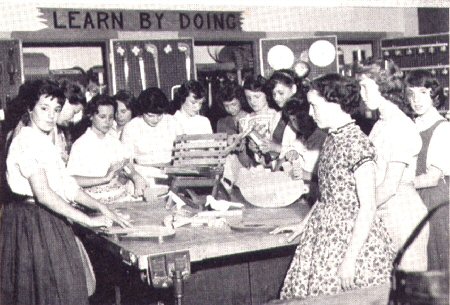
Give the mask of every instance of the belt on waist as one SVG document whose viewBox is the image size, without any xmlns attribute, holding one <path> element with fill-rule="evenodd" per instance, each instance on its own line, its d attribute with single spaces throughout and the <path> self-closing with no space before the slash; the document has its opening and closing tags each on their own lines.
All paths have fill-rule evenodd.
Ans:
<svg viewBox="0 0 450 305">
<path fill-rule="evenodd" d="M 24 202 L 35 203 L 36 201 L 34 197 L 33 196 L 25 195 L 14 193 L 12 193 L 11 196 L 12 201 L 20 201 Z"/>
</svg>

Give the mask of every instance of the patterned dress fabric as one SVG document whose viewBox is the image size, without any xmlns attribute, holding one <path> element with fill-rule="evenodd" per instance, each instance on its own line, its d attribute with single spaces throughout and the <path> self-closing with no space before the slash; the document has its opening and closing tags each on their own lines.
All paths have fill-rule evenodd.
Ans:
<svg viewBox="0 0 450 305">
<path fill-rule="evenodd" d="M 304 298 L 311 296 L 336 294 L 342 292 L 340 280 L 337 274 L 339 267 L 350 244 L 359 207 L 354 173 L 357 168 L 364 163 L 375 159 L 375 149 L 373 145 L 357 126 L 352 122 L 329 133 L 319 157 L 319 166 L 318 170 L 320 198 L 300 237 L 300 241 L 289 269 L 280 295 L 281 299 L 290 299 L 295 297 Z M 367 239 L 357 258 L 354 282 L 357 288 L 379 285 L 388 282 L 394 253 L 391 240 L 383 223 L 379 217 L 375 217 Z"/>
</svg>

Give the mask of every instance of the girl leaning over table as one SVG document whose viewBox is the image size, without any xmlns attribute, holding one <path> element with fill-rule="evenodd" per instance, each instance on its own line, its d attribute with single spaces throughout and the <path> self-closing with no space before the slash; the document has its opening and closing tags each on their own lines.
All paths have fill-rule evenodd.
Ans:
<svg viewBox="0 0 450 305">
<path fill-rule="evenodd" d="M 127 195 L 132 194 L 137 197 L 143 196 L 147 186 L 145 179 L 134 169 L 133 165 L 130 161 L 131 154 L 128 150 L 120 141 L 110 133 L 114 120 L 114 115 L 117 109 L 117 105 L 113 99 L 107 95 L 101 94 L 94 97 L 88 105 L 86 111 L 86 119 L 88 119 L 91 125 L 80 138 L 76 140 L 72 147 L 67 166 L 68 171 L 76 180 L 80 186 L 84 187 L 89 194 L 94 197 L 102 200 L 106 202 L 120 200 L 124 201 L 132 199 Z M 127 184 L 130 180 L 133 183 Z"/>
<path fill-rule="evenodd" d="M 422 148 L 418 156 L 414 184 L 427 208 L 430 209 L 439 204 L 449 202 L 450 149 L 450 123 L 442 117 L 436 108 L 444 104 L 445 98 L 442 87 L 434 76 L 427 70 L 416 70 L 408 73 L 405 80 L 407 87 L 406 95 L 415 114 L 415 123 L 422 139 Z M 427 249 L 428 257 L 428 270 L 448 270 L 449 266 L 449 210 L 447 206 L 436 213 L 430 220 L 430 232 Z"/>
<path fill-rule="evenodd" d="M 383 219 L 394 244 L 396 250 L 400 249 L 417 225 L 426 214 L 427 209 L 414 187 L 414 182 L 416 171 L 417 158 L 422 146 L 422 141 L 413 121 L 404 113 L 409 111 L 410 107 L 404 95 L 405 89 L 402 72 L 392 61 L 371 60 L 358 67 L 357 74 L 361 88 L 361 96 L 369 110 L 379 110 L 379 118 L 370 132 L 369 137 L 374 144 L 377 154 L 376 170 L 377 186 L 377 198 L 378 212 Z M 427 225 L 407 250 L 399 267 L 409 271 L 423 271 L 427 269 L 427 246 L 429 229 Z"/>
<path fill-rule="evenodd" d="M 375 163 L 376 155 L 374 146 L 349 115 L 358 109 L 360 100 L 359 87 L 355 81 L 337 74 L 329 74 L 314 80 L 307 97 L 311 107 L 311 114 L 319 128 L 329 128 L 328 134 L 319 156 L 318 177 L 320 197 L 301 224 L 278 228 L 271 233 L 278 233 L 288 230 L 293 232 L 289 240 L 299 236 L 300 240 L 290 267 L 287 273 L 280 295 L 281 299 L 299 298 L 328 294 L 336 294 L 347 290 L 378 285 L 388 282 L 394 253 L 391 241 L 383 222 L 376 214 L 375 187 Z"/>
<path fill-rule="evenodd" d="M 34 304 L 47 305 L 88 304 L 88 294 L 83 265 L 71 226 L 73 222 L 89 227 L 111 226 L 113 222 L 126 226 L 130 225 L 103 205 L 86 194 L 66 171 L 59 149 L 52 141 L 51 135 L 64 102 L 64 94 L 53 81 L 37 80 L 24 89 L 27 93 L 26 105 L 29 118 L 25 125 L 13 139 L 8 151 L 7 162 L 7 181 L 13 193 L 13 199 L 4 208 L 0 232 L 0 304 Z M 71 206 L 71 201 L 101 212 L 101 216 L 90 216 Z"/>
</svg>

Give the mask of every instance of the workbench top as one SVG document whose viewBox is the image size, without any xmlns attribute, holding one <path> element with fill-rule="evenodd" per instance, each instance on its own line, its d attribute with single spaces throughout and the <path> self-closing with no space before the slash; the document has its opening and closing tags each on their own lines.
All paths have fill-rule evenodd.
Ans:
<svg viewBox="0 0 450 305">
<path fill-rule="evenodd" d="M 115 252 L 123 256 L 125 253 L 134 255 L 139 260 L 148 256 L 165 253 L 169 253 L 188 249 L 191 263 L 230 255 L 247 253 L 269 249 L 286 247 L 295 245 L 298 241 L 287 243 L 287 234 L 271 235 L 267 232 L 244 232 L 232 230 L 229 226 L 217 228 L 205 226 L 197 227 L 186 226 L 177 228 L 175 236 L 162 242 L 155 240 L 120 240 L 114 237 L 95 234 L 91 237 L 111 251 Z M 297 222 L 304 218 L 309 209 L 306 205 L 294 204 L 288 207 L 272 209 L 255 208 L 248 206 L 243 209 L 242 218 L 244 222 L 259 223 L 278 226 Z M 161 225 L 165 217 L 172 214 L 171 210 L 166 210 L 164 203 L 132 202 L 128 203 L 112 204 L 110 207 L 124 214 L 128 214 L 134 225 Z M 234 221 L 239 220 L 234 216 L 226 220 Z"/>
</svg>

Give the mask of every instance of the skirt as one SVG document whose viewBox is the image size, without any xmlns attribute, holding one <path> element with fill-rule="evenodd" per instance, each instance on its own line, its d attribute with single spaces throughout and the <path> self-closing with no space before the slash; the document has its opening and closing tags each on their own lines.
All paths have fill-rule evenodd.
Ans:
<svg viewBox="0 0 450 305">
<path fill-rule="evenodd" d="M 5 205 L 0 230 L 0 304 L 16 305 L 88 305 L 88 294 L 82 260 L 72 229 L 66 221 L 38 204 L 22 202 L 13 202 Z"/>
<path fill-rule="evenodd" d="M 422 219 L 427 213 L 427 209 L 416 190 L 414 188 L 412 184 L 400 184 L 395 195 L 382 205 L 379 208 L 377 212 L 381 217 L 392 240 L 395 250 L 398 251 L 404 244 L 406 240 Z M 422 231 L 405 253 L 400 264 L 400 269 L 407 271 L 427 271 L 427 246 L 429 234 L 429 229 L 427 224 Z"/>
<path fill-rule="evenodd" d="M 430 233 L 427 250 L 428 252 L 428 270 L 449 270 L 449 207 L 447 206 L 437 211 L 429 221 Z M 419 189 L 418 192 L 427 208 L 430 210 L 437 205 L 449 202 L 449 178 L 448 176 L 444 179 L 440 179 L 438 185 L 434 187 Z"/>
</svg>

